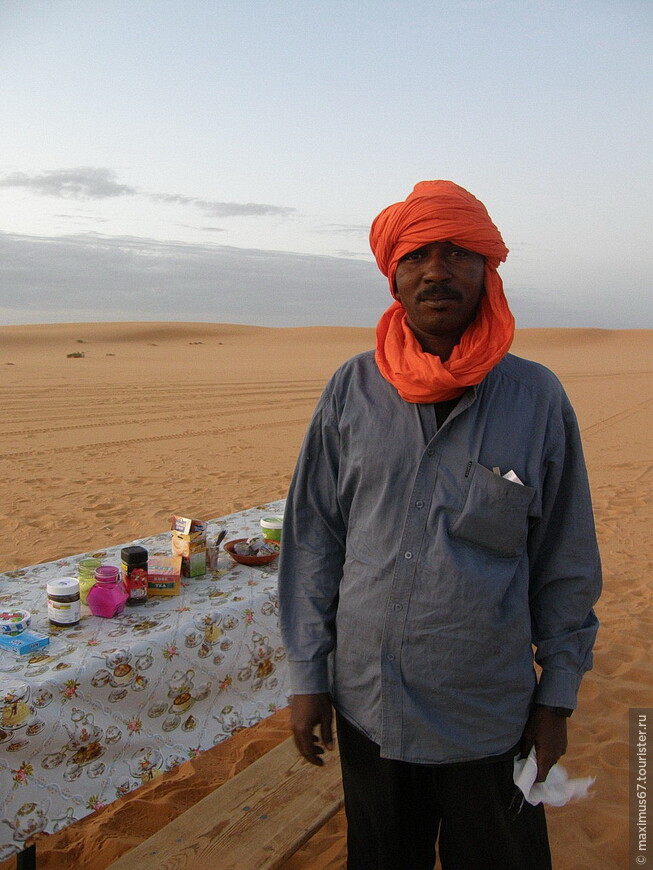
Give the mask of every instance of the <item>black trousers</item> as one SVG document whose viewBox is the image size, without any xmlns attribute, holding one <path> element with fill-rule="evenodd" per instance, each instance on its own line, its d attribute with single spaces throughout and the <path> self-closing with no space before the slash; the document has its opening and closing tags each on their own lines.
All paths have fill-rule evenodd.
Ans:
<svg viewBox="0 0 653 870">
<path fill-rule="evenodd" d="M 513 783 L 513 759 L 479 764 L 426 765 L 382 759 L 379 747 L 337 714 L 338 736 L 343 778 L 347 824 L 348 870 L 432 870 L 436 865 L 436 846 L 442 870 L 552 870 L 543 805 L 533 806 L 522 800 Z"/>
</svg>

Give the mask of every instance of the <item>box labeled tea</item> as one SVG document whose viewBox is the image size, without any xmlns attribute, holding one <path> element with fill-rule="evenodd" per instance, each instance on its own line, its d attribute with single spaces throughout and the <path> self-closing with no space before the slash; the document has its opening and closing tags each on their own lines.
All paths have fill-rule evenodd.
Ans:
<svg viewBox="0 0 653 870">
<path fill-rule="evenodd" d="M 202 575 L 206 573 L 206 545 L 207 523 L 199 520 L 177 516 L 172 517 L 172 530 L 171 547 L 173 556 L 181 556 L 181 574 L 185 577 L 193 577 Z"/>
<path fill-rule="evenodd" d="M 148 568 L 148 597 L 153 596 L 169 597 L 180 594 L 181 556 L 169 556 L 158 554 L 150 554 Z"/>
</svg>

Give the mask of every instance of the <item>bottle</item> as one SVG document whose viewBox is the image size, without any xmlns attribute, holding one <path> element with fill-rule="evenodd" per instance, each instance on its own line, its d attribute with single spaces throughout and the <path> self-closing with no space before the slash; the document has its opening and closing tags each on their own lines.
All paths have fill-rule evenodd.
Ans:
<svg viewBox="0 0 653 870">
<path fill-rule="evenodd" d="M 93 615 L 105 618 L 112 618 L 122 612 L 128 595 L 121 580 L 119 569 L 114 566 L 100 565 L 95 571 L 95 583 L 87 593 L 87 603 Z"/>
<path fill-rule="evenodd" d="M 126 603 L 129 607 L 146 603 L 148 592 L 148 551 L 143 547 L 135 545 L 126 547 L 121 550 L 121 571 L 123 584 L 128 594 Z"/>
<path fill-rule="evenodd" d="M 68 628 L 78 625 L 81 617 L 80 608 L 80 592 L 78 579 L 73 578 L 61 578 L 50 580 L 47 584 L 47 605 L 49 622 L 55 626 Z"/>
<path fill-rule="evenodd" d="M 101 565 L 101 560 L 94 558 L 88 558 L 79 561 L 77 568 L 77 578 L 79 582 L 81 603 L 86 605 L 88 591 L 95 582 L 95 569 Z"/>
</svg>

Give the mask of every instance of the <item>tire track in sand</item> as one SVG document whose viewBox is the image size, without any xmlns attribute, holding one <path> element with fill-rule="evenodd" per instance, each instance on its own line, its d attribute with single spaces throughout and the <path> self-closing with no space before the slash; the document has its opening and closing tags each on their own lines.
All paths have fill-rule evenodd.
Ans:
<svg viewBox="0 0 653 870">
<path fill-rule="evenodd" d="M 179 433 L 106 441 L 72 447 L 56 447 L 44 450 L 31 450 L 0 454 L 0 459 L 30 459 L 57 454 L 68 453 L 72 450 L 78 451 L 92 449 L 101 449 L 166 441 L 203 436 L 217 436 L 233 434 L 255 430 L 284 427 L 297 424 L 306 424 L 306 417 L 227 427 L 200 429 L 195 429 Z"/>
</svg>

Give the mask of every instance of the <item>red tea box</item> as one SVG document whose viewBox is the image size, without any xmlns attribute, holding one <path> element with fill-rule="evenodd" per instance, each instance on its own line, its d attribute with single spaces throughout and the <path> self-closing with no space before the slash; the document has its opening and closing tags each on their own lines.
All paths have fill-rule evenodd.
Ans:
<svg viewBox="0 0 653 870">
<path fill-rule="evenodd" d="M 150 553 L 148 569 L 148 597 L 157 596 L 167 597 L 179 595 L 180 591 L 181 556 L 169 556 Z"/>
</svg>

